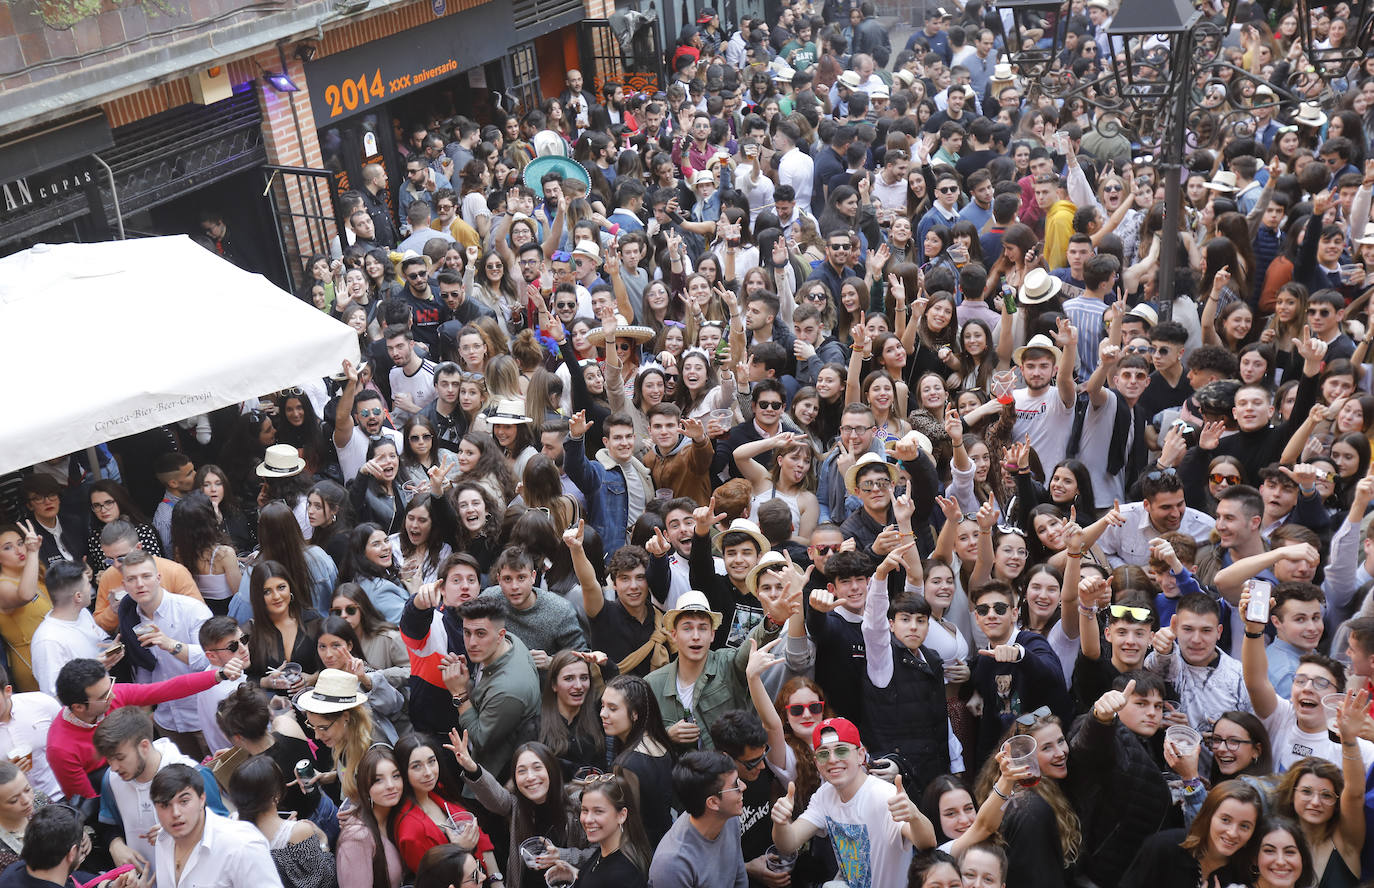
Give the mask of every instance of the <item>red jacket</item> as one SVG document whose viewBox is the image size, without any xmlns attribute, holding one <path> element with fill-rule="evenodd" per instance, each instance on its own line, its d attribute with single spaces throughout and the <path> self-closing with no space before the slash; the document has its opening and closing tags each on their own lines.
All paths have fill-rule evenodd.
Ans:
<svg viewBox="0 0 1374 888">
<path fill-rule="evenodd" d="M 47 760 L 66 797 L 77 796 L 93 798 L 99 795 L 89 779 L 89 772 L 105 764 L 105 759 L 96 752 L 93 743 L 95 725 L 85 726 L 75 722 L 65 706 L 48 730 Z M 114 683 L 112 697 L 107 714 L 125 706 L 147 706 L 192 696 L 216 685 L 217 670 L 206 670 L 179 676 L 162 682 L 143 684 Z"/>
<path fill-rule="evenodd" d="M 407 872 L 415 873 L 426 851 L 433 847 L 449 843 L 450 839 L 446 832 L 431 820 L 428 814 L 412 801 L 408 799 L 403 801 L 393 827 L 393 841 L 400 853 Z M 430 797 L 441 809 L 452 812 L 468 811 L 463 805 L 446 800 L 436 792 L 431 792 Z M 479 839 L 474 854 L 480 861 L 483 855 L 494 850 L 494 845 L 484 832 L 479 832 Z"/>
</svg>

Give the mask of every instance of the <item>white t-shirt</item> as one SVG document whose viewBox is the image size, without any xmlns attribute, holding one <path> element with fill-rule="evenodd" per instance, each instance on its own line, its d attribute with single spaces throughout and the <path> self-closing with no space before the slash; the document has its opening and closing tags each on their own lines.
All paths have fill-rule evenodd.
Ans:
<svg viewBox="0 0 1374 888">
<path fill-rule="evenodd" d="M 422 360 L 420 367 L 412 374 L 407 374 L 403 367 L 393 366 L 389 372 L 389 380 L 393 398 L 393 422 L 399 425 L 410 419 L 414 414 L 401 410 L 394 405 L 395 398 L 400 395 L 408 395 L 421 410 L 437 399 L 437 394 L 434 384 L 434 373 L 436 365 L 429 360 Z"/>
<path fill-rule="evenodd" d="M 1303 758 L 1310 756 L 1316 756 L 1340 766 L 1342 759 L 1341 744 L 1330 740 L 1324 727 L 1319 733 L 1310 733 L 1299 730 L 1291 701 L 1280 697 L 1275 710 L 1262 721 L 1270 736 L 1274 757 L 1274 770 L 1279 773 L 1286 771 Z M 1374 743 L 1361 739 L 1358 741 L 1365 770 L 1374 762 Z"/>
<path fill-rule="evenodd" d="M 345 480 L 352 481 L 365 463 L 367 459 L 366 455 L 369 442 L 369 438 L 355 421 L 351 437 L 345 447 L 338 449 L 338 457 L 341 471 Z M 399 454 L 403 449 L 403 444 L 400 432 L 394 429 L 383 427 L 381 433 L 393 439 Z"/>
<path fill-rule="evenodd" d="M 477 228 L 477 221 L 480 217 L 491 215 L 486 199 L 480 191 L 474 191 L 463 197 L 461 203 L 461 213 L 463 220 L 473 228 Z"/>
<path fill-rule="evenodd" d="M 1089 404 L 1084 420 L 1080 440 L 1078 458 L 1084 462 L 1092 482 L 1095 504 L 1098 509 L 1110 509 L 1114 501 L 1125 500 L 1124 479 L 1122 473 L 1110 474 L 1106 470 L 1115 423 L 1117 398 L 1116 393 L 1108 389 L 1103 390 L 1108 396 L 1107 402 L 1100 407 Z M 1129 453 L 1134 433 L 1133 424 L 1127 428 L 1126 448 Z"/>
<path fill-rule="evenodd" d="M 1065 406 L 1056 385 L 1052 384 L 1038 396 L 1032 395 L 1028 389 L 1017 389 L 1013 392 L 1017 417 L 1012 434 L 1012 440 L 1021 441 L 1028 435 L 1042 465 L 1048 470 L 1064 459 L 1072 428 L 1073 405 Z"/>
<path fill-rule="evenodd" d="M 906 178 L 901 178 L 895 183 L 891 185 L 886 184 L 881 174 L 874 177 L 871 188 L 873 197 L 879 200 L 884 209 L 904 212 L 906 207 L 908 184 Z"/>
<path fill-rule="evenodd" d="M 749 177 L 753 168 L 752 164 L 746 163 L 737 168 L 733 174 L 733 181 L 736 187 L 745 194 L 750 204 L 751 222 L 757 219 L 759 215 L 765 207 L 769 207 L 773 203 L 774 183 L 767 175 L 760 174 L 757 183 L 752 183 Z"/>
<path fill-rule="evenodd" d="M 90 612 L 82 608 L 74 621 L 59 619 L 49 612 L 35 630 L 31 642 L 32 668 L 40 690 L 51 696 L 56 696 L 55 681 L 62 666 L 74 659 L 99 659 L 101 645 L 108 641 L 108 635 L 96 625 Z"/>
<path fill-rule="evenodd" d="M 824 782 L 799 818 L 829 834 L 841 871 L 839 875 L 852 888 L 880 888 L 904 884 L 913 849 L 901 833 L 901 825 L 892 819 L 886 804 L 898 792 L 894 786 L 870 774 L 852 799 L 843 803 L 833 785 Z"/>
</svg>

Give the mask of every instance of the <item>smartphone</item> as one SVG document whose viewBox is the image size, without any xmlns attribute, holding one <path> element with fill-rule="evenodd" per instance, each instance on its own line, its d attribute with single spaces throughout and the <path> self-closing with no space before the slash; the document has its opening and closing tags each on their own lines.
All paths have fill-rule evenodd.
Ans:
<svg viewBox="0 0 1374 888">
<path fill-rule="evenodd" d="M 1249 583 L 1250 598 L 1244 615 L 1245 621 L 1264 624 L 1269 622 L 1270 600 L 1273 586 L 1267 581 L 1251 579 Z"/>
</svg>

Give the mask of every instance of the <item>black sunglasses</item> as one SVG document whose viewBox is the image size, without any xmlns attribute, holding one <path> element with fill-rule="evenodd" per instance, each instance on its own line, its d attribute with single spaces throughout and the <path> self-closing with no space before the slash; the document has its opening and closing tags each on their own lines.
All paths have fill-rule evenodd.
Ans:
<svg viewBox="0 0 1374 888">
<path fill-rule="evenodd" d="M 986 616 L 990 611 L 994 612 L 998 615 L 1005 615 L 1011 608 L 1010 604 L 1003 602 L 998 602 L 993 604 L 979 604 L 974 607 L 975 612 L 980 616 Z"/>
<path fill-rule="evenodd" d="M 1033 727 L 1038 721 L 1051 715 L 1051 711 L 1048 706 L 1042 706 L 1031 712 L 1020 715 L 1014 720 L 1017 724 L 1028 727 Z"/>
<path fill-rule="evenodd" d="M 330 608 L 330 614 L 334 616 L 344 616 L 345 614 L 349 616 L 356 616 L 359 612 L 358 606 L 354 605 L 349 605 L 339 608 Z"/>
</svg>

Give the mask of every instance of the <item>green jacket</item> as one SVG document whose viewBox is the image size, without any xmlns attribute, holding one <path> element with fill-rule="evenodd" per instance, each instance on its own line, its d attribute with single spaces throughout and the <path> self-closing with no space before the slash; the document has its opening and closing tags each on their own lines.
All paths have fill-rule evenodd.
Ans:
<svg viewBox="0 0 1374 888">
<path fill-rule="evenodd" d="M 512 755 L 516 746 L 535 735 L 541 700 L 540 682 L 529 649 L 516 635 L 506 633 L 512 649 L 486 667 L 471 696 L 472 706 L 458 718 L 461 730 L 469 732 L 470 752 L 475 761 L 498 778 L 503 780 L 509 773 Z"/>
<path fill-rule="evenodd" d="M 751 648 L 747 643 L 735 648 L 714 649 L 709 651 L 704 670 L 695 684 L 691 717 L 700 728 L 699 748 L 714 749 L 709 727 L 724 713 L 734 709 L 748 709 L 752 706 L 745 672 Z M 688 714 L 678 697 L 677 684 L 678 661 L 675 657 L 671 662 L 649 674 L 646 679 L 658 703 L 665 728 L 683 720 Z M 750 635 L 760 647 L 778 637 L 780 629 L 768 630 L 766 622 L 761 622 Z M 690 751 L 690 747 L 679 747 L 678 753 Z"/>
</svg>

